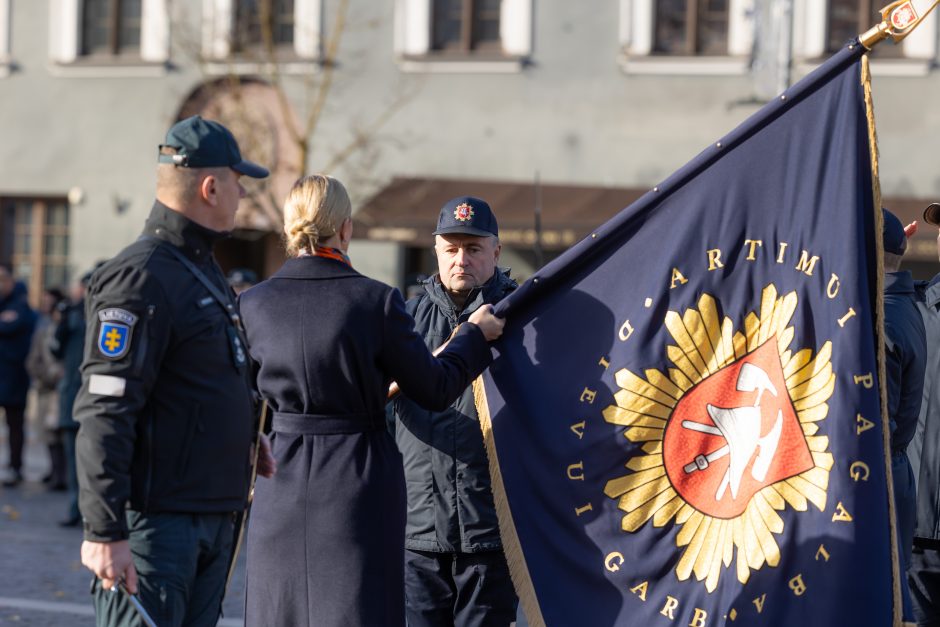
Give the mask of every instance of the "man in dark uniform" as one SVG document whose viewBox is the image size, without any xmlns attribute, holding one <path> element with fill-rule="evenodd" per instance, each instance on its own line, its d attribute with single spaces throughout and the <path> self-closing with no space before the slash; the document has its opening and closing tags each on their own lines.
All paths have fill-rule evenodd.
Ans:
<svg viewBox="0 0 940 627">
<path fill-rule="evenodd" d="M 918 303 L 926 332 L 927 350 L 922 402 L 914 436 L 909 448 L 908 453 L 916 484 L 916 524 L 913 541 L 914 546 L 908 578 L 914 609 L 914 618 L 919 626 L 940 627 L 940 387 L 937 383 L 940 376 L 940 273 L 928 282 L 918 281 L 915 286 L 919 297 Z M 934 203 L 925 209 L 924 218 L 927 223 L 940 227 L 940 204 Z M 940 252 L 940 235 L 936 241 Z"/>
<path fill-rule="evenodd" d="M 407 622 L 410 627 L 460 625 L 508 626 L 515 618 L 517 601 L 502 548 L 483 440 L 471 386 L 444 412 L 427 411 L 405 396 L 394 402 L 396 441 L 404 459 L 408 506 L 406 529 L 405 588 Z M 425 281 L 423 293 L 407 302 L 407 311 L 415 318 L 416 328 L 432 351 L 444 343 L 456 327 L 481 306 L 499 301 L 517 286 L 497 265 L 500 252 L 497 222 L 487 202 L 470 196 L 453 199 L 443 206 L 434 235 L 439 273 Z"/>
<path fill-rule="evenodd" d="M 139 625 L 131 603 L 111 586 L 122 579 L 131 593 L 139 591 L 144 607 L 159 626 L 216 625 L 233 543 L 233 513 L 242 509 L 246 499 L 254 421 L 246 351 L 232 293 L 212 254 L 213 245 L 233 228 L 235 212 L 245 192 L 238 179 L 243 175 L 262 179 L 268 170 L 242 159 L 236 140 L 224 126 L 195 116 L 179 122 L 169 130 L 158 157 L 156 201 L 140 238 L 95 272 L 86 295 L 87 337 L 82 386 L 73 409 L 80 426 L 77 442 L 77 465 L 84 530 L 81 562 L 97 575 L 94 592 L 98 625 Z M 258 471 L 269 476 L 273 471 L 273 461 L 265 442 Z"/>
<path fill-rule="evenodd" d="M 904 620 L 911 620 L 912 612 L 910 593 L 905 574 L 910 566 L 914 531 L 916 502 L 914 477 L 906 451 L 915 433 L 924 385 L 924 373 L 927 355 L 924 325 L 918 306 L 911 272 L 899 270 L 908 239 L 900 220 L 888 210 L 883 209 L 884 283 L 884 311 L 887 399 L 888 416 L 890 420 L 893 488 L 902 583 L 903 610 Z"/>
</svg>

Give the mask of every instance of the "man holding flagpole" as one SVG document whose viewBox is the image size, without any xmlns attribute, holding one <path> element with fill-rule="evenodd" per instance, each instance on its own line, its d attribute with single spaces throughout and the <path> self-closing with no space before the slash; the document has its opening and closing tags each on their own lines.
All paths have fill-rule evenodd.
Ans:
<svg viewBox="0 0 940 627">
<path fill-rule="evenodd" d="M 405 591 L 407 621 L 410 627 L 508 626 L 515 617 L 517 601 L 502 548 L 484 446 L 474 402 L 472 387 L 468 389 L 444 412 L 427 411 L 405 396 L 394 402 L 394 434 L 404 460 L 408 505 L 406 528 Z M 466 195 L 451 200 L 442 207 L 434 237 L 439 272 L 424 282 L 421 294 L 407 302 L 407 310 L 415 319 L 416 330 L 432 350 L 440 346 L 474 311 L 487 304 L 497 303 L 517 286 L 497 264 L 500 251 L 497 221 L 487 201 Z"/>
</svg>

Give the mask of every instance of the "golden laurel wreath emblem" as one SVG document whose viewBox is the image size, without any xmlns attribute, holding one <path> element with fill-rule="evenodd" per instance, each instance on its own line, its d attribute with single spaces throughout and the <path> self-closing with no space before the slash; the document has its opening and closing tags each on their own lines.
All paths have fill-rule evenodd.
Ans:
<svg viewBox="0 0 940 627">
<path fill-rule="evenodd" d="M 825 420 L 836 380 L 830 363 L 832 344 L 827 340 L 814 357 L 812 349 L 791 350 L 795 330 L 789 325 L 799 299 L 794 291 L 778 298 L 774 284 L 763 288 L 759 314 L 752 311 L 745 316 L 743 330 L 735 331 L 731 318 L 719 319 L 715 298 L 707 294 L 683 314 L 669 310 L 664 322 L 674 341 L 665 351 L 674 368 L 644 370 L 645 379 L 623 368 L 616 375 L 615 403 L 602 411 L 605 421 L 626 427 L 623 435 L 642 449 L 624 465 L 632 472 L 608 481 L 603 492 L 620 503 L 623 531 L 634 533 L 650 520 L 655 528 L 674 522 L 677 527 L 676 546 L 684 549 L 675 570 L 678 579 L 704 581 L 709 594 L 717 588 L 721 574 L 734 560 L 738 582 L 746 583 L 752 571 L 779 565 L 781 554 L 775 535 L 783 534 L 784 522 L 778 513 L 788 506 L 802 513 L 810 503 L 824 512 L 832 460 L 827 435 L 817 435 L 820 421 Z"/>
</svg>

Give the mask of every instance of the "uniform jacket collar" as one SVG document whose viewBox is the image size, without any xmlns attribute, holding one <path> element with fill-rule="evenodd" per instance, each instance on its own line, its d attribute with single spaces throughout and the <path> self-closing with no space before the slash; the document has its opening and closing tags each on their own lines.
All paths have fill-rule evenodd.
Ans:
<svg viewBox="0 0 940 627">
<path fill-rule="evenodd" d="M 180 213 L 171 209 L 159 201 L 155 201 L 152 211 L 145 224 L 144 235 L 161 239 L 179 248 L 196 262 L 203 262 L 211 256 L 213 246 L 218 241 L 228 236 L 229 232 L 219 232 L 204 227 L 189 219 Z"/>
<path fill-rule="evenodd" d="M 324 257 L 308 256 L 289 258 L 271 278 L 292 279 L 302 279 L 313 280 L 356 277 L 361 276 L 355 269 L 340 261 Z"/>
<path fill-rule="evenodd" d="M 884 285 L 884 290 L 885 294 L 897 295 L 904 294 L 915 294 L 913 277 L 909 271 L 898 271 L 896 272 L 889 272 L 885 274 Z"/>
<path fill-rule="evenodd" d="M 936 310 L 940 304 L 940 273 L 928 282 L 924 281 L 915 281 L 914 288 L 917 293 L 918 298 L 927 306 Z"/>
<path fill-rule="evenodd" d="M 509 269 L 496 268 L 493 277 L 481 286 L 472 290 L 467 299 L 463 308 L 458 312 L 454 304 L 440 280 L 437 274 L 423 282 L 431 300 L 444 312 L 455 321 L 461 315 L 471 313 L 485 303 L 496 303 L 517 286 L 516 282 L 509 277 Z"/>
</svg>

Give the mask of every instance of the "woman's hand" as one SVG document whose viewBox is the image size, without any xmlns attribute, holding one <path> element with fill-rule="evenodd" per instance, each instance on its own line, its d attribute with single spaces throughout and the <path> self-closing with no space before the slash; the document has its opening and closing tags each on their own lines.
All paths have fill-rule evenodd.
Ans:
<svg viewBox="0 0 940 627">
<path fill-rule="evenodd" d="M 487 341 L 493 341 L 501 336 L 505 325 L 505 319 L 496 317 L 493 313 L 493 306 L 488 304 L 481 307 L 472 313 L 468 321 L 476 325 L 482 330 Z"/>
</svg>

